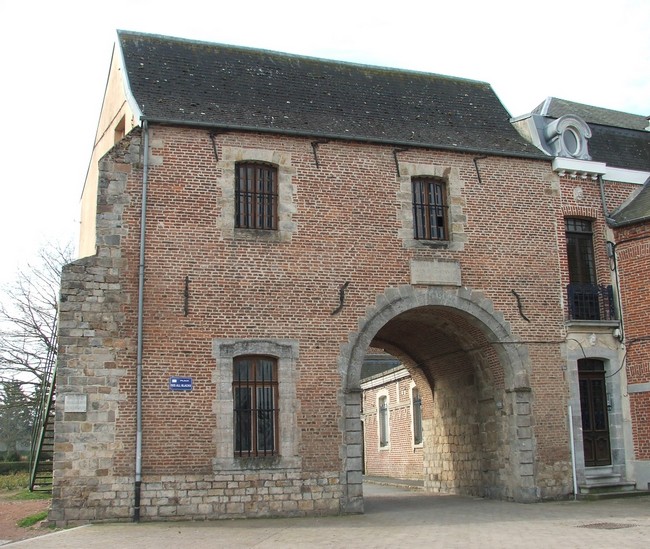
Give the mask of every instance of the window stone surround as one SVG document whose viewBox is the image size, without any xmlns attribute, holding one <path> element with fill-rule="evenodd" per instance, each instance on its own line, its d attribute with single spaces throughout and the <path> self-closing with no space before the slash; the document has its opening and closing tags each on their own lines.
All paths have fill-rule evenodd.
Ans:
<svg viewBox="0 0 650 549">
<path fill-rule="evenodd" d="M 300 469 L 302 461 L 299 455 L 299 435 L 297 427 L 298 400 L 296 395 L 297 375 L 296 363 L 299 355 L 299 345 L 297 340 L 281 339 L 274 340 L 252 339 L 214 339 L 213 344 L 213 356 L 216 360 L 216 367 L 211 378 L 217 387 L 213 408 L 217 421 L 214 436 L 217 457 L 213 461 L 214 472 L 232 471 Z M 265 355 L 277 358 L 278 379 L 279 433 L 279 455 L 261 458 L 242 458 L 234 456 L 233 399 L 232 389 L 233 377 L 233 361 L 235 357 L 243 355 Z"/>
<path fill-rule="evenodd" d="M 286 152 L 262 149 L 250 149 L 235 147 L 223 147 L 221 160 L 217 164 L 222 174 L 216 182 L 221 191 L 221 198 L 217 200 L 221 214 L 217 221 L 217 226 L 220 230 L 223 239 L 250 240 L 276 242 L 290 242 L 293 234 L 297 228 L 296 224 L 293 220 L 293 215 L 296 211 L 295 198 L 297 191 L 296 187 L 292 182 L 292 177 L 296 174 L 296 170 L 291 164 L 291 154 Z M 235 170 L 237 162 L 259 162 L 277 166 L 278 204 L 277 211 L 278 219 L 277 230 L 263 230 L 257 229 L 235 228 Z"/>
</svg>

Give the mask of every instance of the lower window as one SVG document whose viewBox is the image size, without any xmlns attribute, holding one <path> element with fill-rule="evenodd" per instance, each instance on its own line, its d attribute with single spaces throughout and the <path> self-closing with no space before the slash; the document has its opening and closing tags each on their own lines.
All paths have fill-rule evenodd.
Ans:
<svg viewBox="0 0 650 549">
<path fill-rule="evenodd" d="M 278 419 L 279 413 L 278 404 L 277 360 L 272 357 L 248 355 L 237 357 L 233 363 L 234 440 L 234 448 L 235 456 L 242 457 L 260 457 L 277 455 L 278 441 Z"/>
</svg>

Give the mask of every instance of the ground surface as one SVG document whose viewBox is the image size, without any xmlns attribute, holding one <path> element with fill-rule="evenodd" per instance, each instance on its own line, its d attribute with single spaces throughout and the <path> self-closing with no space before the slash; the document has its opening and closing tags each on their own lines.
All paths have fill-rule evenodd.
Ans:
<svg viewBox="0 0 650 549">
<path fill-rule="evenodd" d="M 220 521 L 98 524 L 62 530 L 9 545 L 6 549 L 158 549 L 162 548 L 179 549 L 235 549 L 244 548 L 285 549 L 394 548 L 419 547 L 450 549 L 483 547 L 490 548 L 511 547 L 519 549 L 616 549 L 649 547 L 650 533 L 650 496 L 590 502 L 586 501 L 571 501 L 525 504 L 456 496 L 438 496 L 393 487 L 364 485 L 365 515 L 283 519 L 227 520 Z"/>
<path fill-rule="evenodd" d="M 50 505 L 50 499 L 38 500 L 14 500 L 10 498 L 17 492 L 0 491 L 0 545 L 13 541 L 31 538 L 50 532 L 49 528 L 44 530 L 43 525 L 37 524 L 33 526 L 22 528 L 15 524 L 20 520 L 37 513 L 48 509 Z"/>
</svg>

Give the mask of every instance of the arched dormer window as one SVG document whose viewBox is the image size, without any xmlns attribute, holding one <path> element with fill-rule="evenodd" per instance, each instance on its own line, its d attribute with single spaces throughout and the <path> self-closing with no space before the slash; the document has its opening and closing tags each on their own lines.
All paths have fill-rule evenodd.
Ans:
<svg viewBox="0 0 650 549">
<path fill-rule="evenodd" d="M 588 140 L 592 134 L 588 125 L 579 117 L 572 115 L 565 115 L 547 124 L 543 135 L 546 140 L 546 144 L 550 151 L 555 156 L 573 158 L 583 160 L 591 160 L 588 150 Z"/>
</svg>

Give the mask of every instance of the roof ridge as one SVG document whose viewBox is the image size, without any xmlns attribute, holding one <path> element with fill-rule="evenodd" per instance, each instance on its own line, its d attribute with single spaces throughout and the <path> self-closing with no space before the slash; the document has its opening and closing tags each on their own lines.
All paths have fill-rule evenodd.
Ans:
<svg viewBox="0 0 650 549">
<path fill-rule="evenodd" d="M 334 59 L 270 49 L 204 40 L 192 39 L 160 34 L 116 29 L 118 36 L 139 36 L 196 45 L 212 46 L 248 52 L 262 53 L 296 59 L 314 61 L 335 65 L 343 65 L 353 67 L 379 70 L 389 72 L 395 72 L 433 77 L 454 81 L 485 85 L 492 87 L 490 83 L 486 81 L 414 69 L 407 69 L 398 67 Z"/>
</svg>

